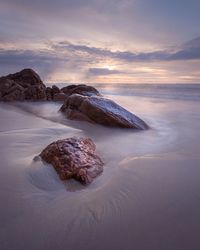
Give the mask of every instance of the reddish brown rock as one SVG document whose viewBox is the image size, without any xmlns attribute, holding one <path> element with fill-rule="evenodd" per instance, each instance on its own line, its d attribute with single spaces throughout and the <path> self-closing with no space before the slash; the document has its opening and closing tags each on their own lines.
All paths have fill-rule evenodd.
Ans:
<svg viewBox="0 0 200 250">
<path fill-rule="evenodd" d="M 79 94 L 85 96 L 101 96 L 101 95 L 98 91 L 98 90 L 91 86 L 85 85 L 86 84 L 81 84 L 79 85 L 70 85 L 62 88 L 61 91 L 65 93 L 68 97 L 69 96 L 73 94 Z"/>
<path fill-rule="evenodd" d="M 112 127 L 131 128 L 143 130 L 148 129 L 148 125 L 145 122 L 135 115 L 123 108 L 113 101 L 102 97 L 94 96 L 89 97 L 76 94 L 69 96 L 61 108 L 60 111 L 64 113 L 69 119 L 82 120 L 107 126 Z"/>
<path fill-rule="evenodd" d="M 96 146 L 90 138 L 79 138 L 73 137 L 54 142 L 49 145 L 42 151 L 40 155 L 42 159 L 48 163 L 53 165 L 59 176 L 61 180 L 65 180 L 73 178 L 79 181 L 84 184 L 88 184 L 92 182 L 94 178 L 101 174 L 103 171 L 103 163 L 99 156 L 97 156 L 95 152 Z"/>
</svg>

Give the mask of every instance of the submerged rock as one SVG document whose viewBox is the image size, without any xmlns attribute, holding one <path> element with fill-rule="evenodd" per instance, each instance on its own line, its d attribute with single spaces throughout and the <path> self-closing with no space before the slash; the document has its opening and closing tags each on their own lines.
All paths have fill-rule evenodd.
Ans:
<svg viewBox="0 0 200 250">
<path fill-rule="evenodd" d="M 96 146 L 90 138 L 79 138 L 74 137 L 56 141 L 47 146 L 40 154 L 41 158 L 48 163 L 53 165 L 53 166 L 59 175 L 60 179 L 63 180 L 73 178 L 79 181 L 84 184 L 88 184 L 92 182 L 94 178 L 101 174 L 103 171 L 103 163 L 99 156 L 97 156 L 95 152 Z"/>
<path fill-rule="evenodd" d="M 148 129 L 148 125 L 142 120 L 138 117 L 125 109 L 113 101 L 102 97 L 94 96 L 89 97 L 75 94 L 68 97 L 68 98 L 62 106 L 60 110 L 62 112 L 70 119 L 80 120 L 84 120 L 90 122 L 112 127 L 131 128 L 139 129 L 143 130 Z"/>
</svg>

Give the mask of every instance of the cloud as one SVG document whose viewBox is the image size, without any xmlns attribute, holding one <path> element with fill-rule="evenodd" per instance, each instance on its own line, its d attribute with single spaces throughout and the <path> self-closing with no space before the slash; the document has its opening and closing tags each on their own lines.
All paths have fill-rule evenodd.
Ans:
<svg viewBox="0 0 200 250">
<path fill-rule="evenodd" d="M 40 46 L 40 48 L 34 47 L 31 49 L 6 49 L 3 45 L 0 49 L 0 74 L 4 75 L 29 67 L 34 69 L 41 75 L 43 79 L 48 80 L 52 78 L 56 81 L 62 81 L 62 79 L 72 81 L 84 81 L 84 79 L 94 79 L 100 77 L 121 78 L 132 77 L 136 74 L 138 74 L 137 68 L 138 64 L 143 71 L 148 69 L 148 71 L 138 73 L 144 77 L 144 73 L 149 76 L 153 74 L 155 76 L 166 77 L 167 73 L 160 69 L 158 65 L 171 64 L 179 62 L 181 65 L 192 62 L 200 61 L 200 38 L 196 38 L 182 45 L 174 47 L 172 49 L 147 52 L 119 51 L 115 51 L 104 48 L 101 48 L 83 44 L 77 44 L 66 41 L 48 43 L 48 48 L 44 46 Z M 113 69 L 108 67 L 110 65 L 116 67 Z M 197 71 L 194 64 L 192 64 L 195 69 L 195 73 Z M 171 73 L 176 68 L 170 69 Z"/>
<path fill-rule="evenodd" d="M 47 51 L 39 52 L 40 51 L 24 50 L 8 50 L 0 49 L 0 63 L 1 73 L 2 75 L 7 74 L 13 71 L 21 70 L 23 68 L 32 68 L 39 72 L 42 77 L 46 77 L 47 76 L 56 70 L 65 62 L 67 62 L 67 58 L 65 59 L 59 57 L 54 54 Z"/>
<path fill-rule="evenodd" d="M 38 66 L 45 65 L 52 65 L 70 61 L 70 62 L 75 61 L 82 63 L 98 62 L 100 58 L 101 59 L 109 59 L 130 62 L 166 61 L 181 60 L 187 60 L 200 59 L 200 36 L 172 50 L 164 50 L 148 52 L 143 52 L 135 53 L 131 51 L 113 51 L 108 49 L 104 49 L 87 45 L 74 44 L 67 41 L 63 41 L 56 43 L 52 44 L 49 49 L 39 49 L 41 50 L 33 49 L 26 50 L 20 49 L 6 49 L 0 48 L 0 64 L 28 64 L 30 65 L 39 64 Z M 91 72 L 95 72 L 102 68 L 95 67 L 91 67 Z M 108 71 L 112 74 L 112 69 Z M 106 71 L 102 71 L 102 73 L 106 73 Z M 114 74 L 118 72 L 113 71 Z"/>
<path fill-rule="evenodd" d="M 158 51 L 146 53 L 136 53 L 129 51 L 114 51 L 107 49 L 103 49 L 101 48 L 84 45 L 80 45 L 74 44 L 67 42 L 59 42 L 58 44 L 54 45 L 54 48 L 65 49 L 66 51 L 70 51 L 75 53 L 80 52 L 95 56 L 113 58 L 111 59 L 119 60 L 123 60 L 129 62 L 137 61 L 160 60 L 168 59 L 169 55 L 167 52 L 163 51 Z"/>
<path fill-rule="evenodd" d="M 198 37 L 194 39 L 187 42 L 180 46 L 179 50 L 171 55 L 169 58 L 169 60 L 199 60 L 200 58 L 200 37 Z"/>
<path fill-rule="evenodd" d="M 191 40 L 183 44 L 182 47 L 186 49 L 189 48 L 189 49 L 192 48 L 196 48 L 200 49 L 200 37 L 198 37 L 196 38 Z"/>
<path fill-rule="evenodd" d="M 183 60 L 187 60 L 200 59 L 200 39 L 199 37 L 197 38 L 192 40 L 172 50 L 163 50 L 148 52 L 142 52 L 136 53 L 129 51 L 111 51 L 111 50 L 94 47 L 89 46 L 85 45 L 80 45 L 74 44 L 67 42 L 61 42 L 55 45 L 55 48 L 61 48 L 75 53 L 78 52 L 86 53 L 86 54 L 95 56 L 112 58 L 112 59 L 116 60 L 120 60 L 129 62 L 140 61 L 164 61 Z"/>
<path fill-rule="evenodd" d="M 175 53 L 168 57 L 168 60 L 172 61 L 175 60 L 200 60 L 200 49 L 198 48 L 189 48 L 191 49 L 181 50 Z"/>
</svg>

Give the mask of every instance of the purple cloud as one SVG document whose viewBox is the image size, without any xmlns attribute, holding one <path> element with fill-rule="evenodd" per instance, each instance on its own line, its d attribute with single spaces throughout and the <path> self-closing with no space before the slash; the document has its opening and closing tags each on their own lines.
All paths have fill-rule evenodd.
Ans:
<svg viewBox="0 0 200 250">
<path fill-rule="evenodd" d="M 1 48 L 0 51 L 0 66 L 2 75 L 28 67 L 35 69 L 44 77 L 48 76 L 50 73 L 61 69 L 69 73 L 73 71 L 75 73 L 80 74 L 80 72 L 87 74 L 89 76 L 107 75 L 118 74 L 122 74 L 121 70 L 111 70 L 99 67 L 94 67 L 92 66 L 102 64 L 107 60 L 119 61 L 127 63 L 139 62 L 143 63 L 152 62 L 161 62 L 181 60 L 181 61 L 200 60 L 200 38 L 196 38 L 178 47 L 172 51 L 166 50 L 141 53 L 136 53 L 129 51 L 113 51 L 106 49 L 99 48 L 86 45 L 79 45 L 67 42 L 60 42 L 52 45 L 52 47 L 48 50 L 25 50 L 9 49 L 9 50 Z"/>
</svg>

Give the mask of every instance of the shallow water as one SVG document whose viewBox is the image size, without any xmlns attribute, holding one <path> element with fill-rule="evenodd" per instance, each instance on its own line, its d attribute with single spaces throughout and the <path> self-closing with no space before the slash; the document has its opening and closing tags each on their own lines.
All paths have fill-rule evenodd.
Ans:
<svg viewBox="0 0 200 250">
<path fill-rule="evenodd" d="M 135 132 L 128 130 L 112 129 L 90 124 L 84 122 L 68 121 L 58 112 L 59 104 L 49 103 L 26 103 L 12 105 L 0 104 L 0 157 L 1 161 L 0 174 L 0 194 L 1 198 L 0 215 L 0 242 L 2 250 L 34 249 L 40 250 L 70 249 L 96 250 L 112 249 L 141 250 L 152 249 L 156 250 L 165 249 L 199 249 L 200 212 L 200 150 L 200 102 L 179 100 L 127 96 L 118 94 L 108 96 L 143 119 L 150 125 L 151 129 L 144 132 Z M 90 185 L 86 187 L 72 180 L 65 182 L 61 182 L 52 167 L 39 161 L 34 162 L 33 158 L 40 153 L 42 149 L 52 141 L 71 136 L 88 136 L 93 139 L 97 147 L 97 152 L 103 158 L 105 165 L 103 174 Z"/>
</svg>

